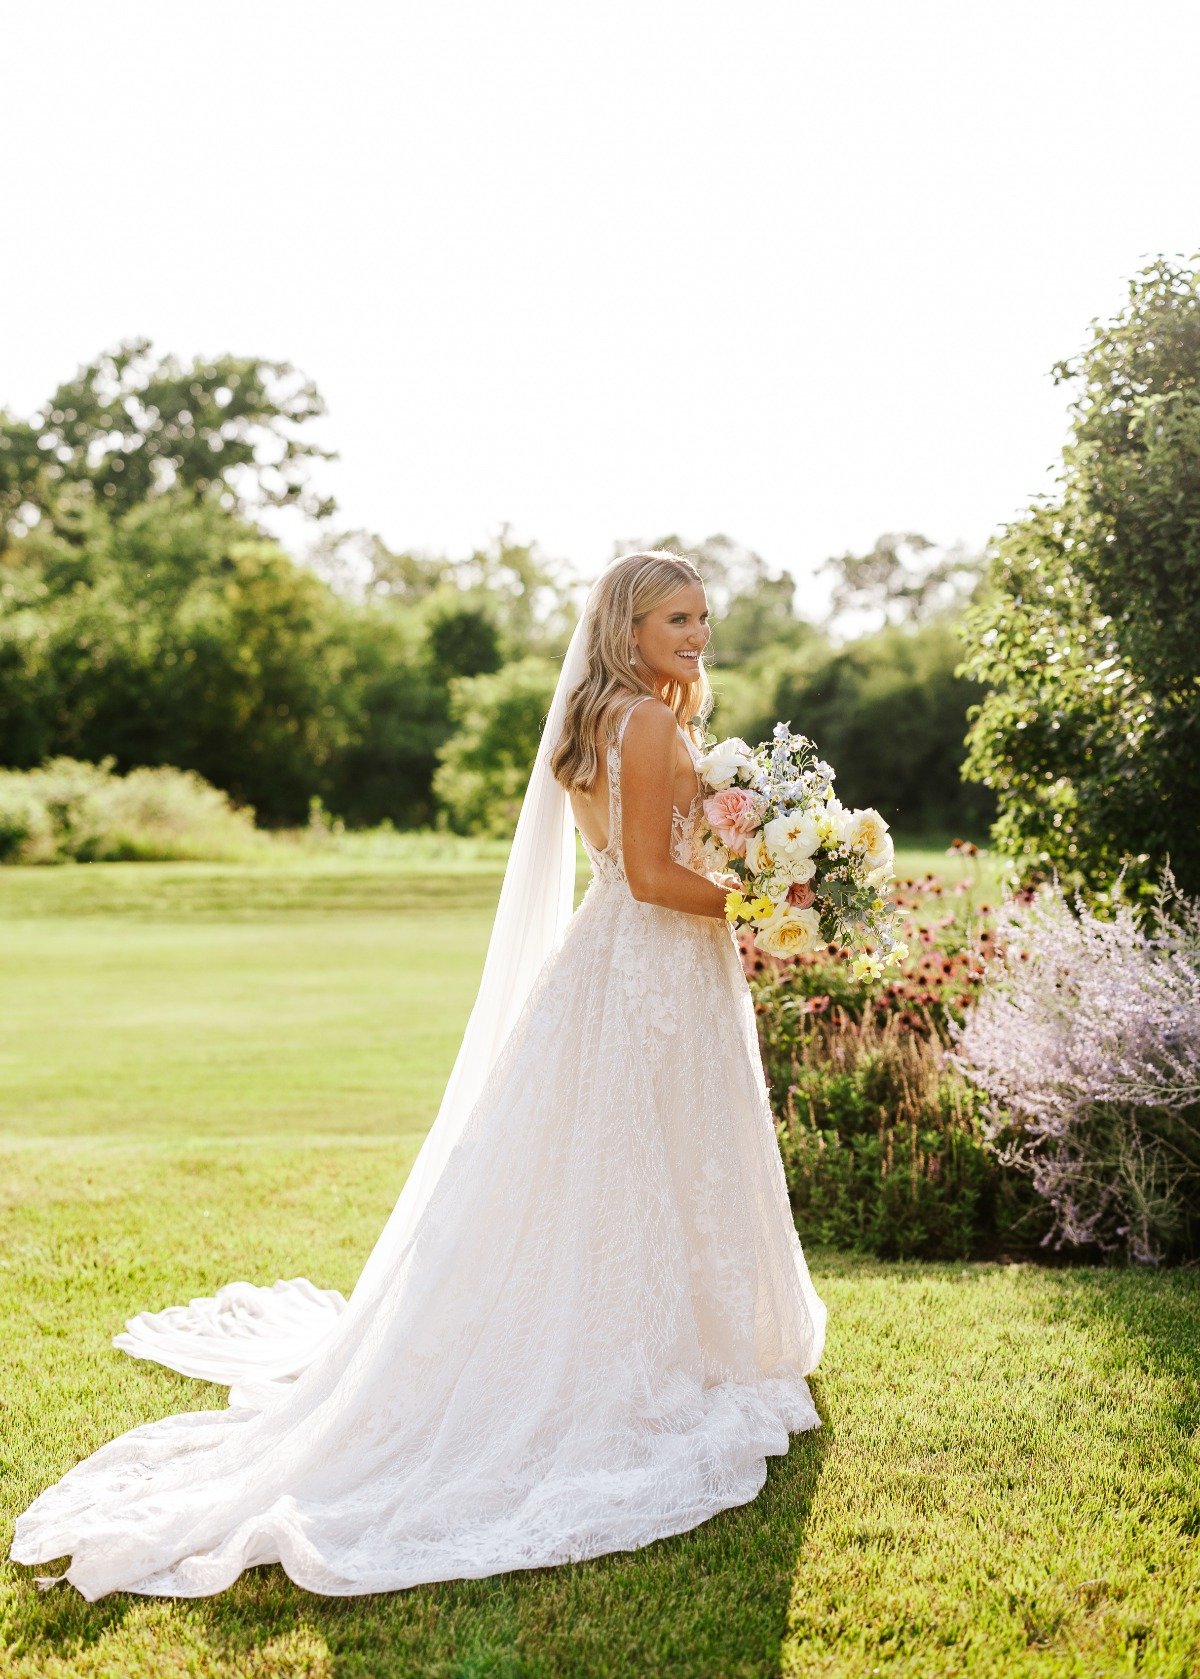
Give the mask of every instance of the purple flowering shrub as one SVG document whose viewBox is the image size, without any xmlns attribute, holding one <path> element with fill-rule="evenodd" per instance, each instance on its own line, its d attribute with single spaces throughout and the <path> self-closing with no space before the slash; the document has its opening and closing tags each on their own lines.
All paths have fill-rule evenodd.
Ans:
<svg viewBox="0 0 1200 1679">
<path fill-rule="evenodd" d="M 1027 1174 L 1054 1216 L 1042 1244 L 1091 1246 L 1147 1264 L 1195 1254 L 1200 1233 L 1200 900 L 1181 895 L 1168 871 L 1156 895 L 1140 911 L 1114 893 L 1111 918 L 1103 919 L 1081 901 L 1071 902 L 1057 882 L 1002 906 L 996 925 L 997 955 L 971 1008 L 951 1029 L 954 1063 L 983 1095 L 984 1136 L 1001 1163 Z"/>
</svg>

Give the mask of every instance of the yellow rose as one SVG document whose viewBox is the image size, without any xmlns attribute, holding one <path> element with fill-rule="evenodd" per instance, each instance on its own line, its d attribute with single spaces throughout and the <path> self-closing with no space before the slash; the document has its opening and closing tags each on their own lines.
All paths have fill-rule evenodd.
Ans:
<svg viewBox="0 0 1200 1679">
<path fill-rule="evenodd" d="M 814 951 L 821 943 L 819 916 L 814 908 L 800 910 L 784 903 L 775 907 L 772 915 L 759 929 L 755 936 L 755 945 L 768 954 L 780 957 L 792 957 Z"/>
<path fill-rule="evenodd" d="M 870 808 L 853 812 L 849 820 L 845 836 L 847 843 L 854 849 L 864 853 L 871 870 L 890 868 L 893 855 L 893 849 L 887 822 L 875 811 Z"/>
</svg>

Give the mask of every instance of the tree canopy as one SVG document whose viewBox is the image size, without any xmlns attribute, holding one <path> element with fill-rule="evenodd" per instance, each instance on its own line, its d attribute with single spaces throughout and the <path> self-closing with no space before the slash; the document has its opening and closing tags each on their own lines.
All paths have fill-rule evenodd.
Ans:
<svg viewBox="0 0 1200 1679">
<path fill-rule="evenodd" d="M 1000 808 L 994 835 L 1000 848 L 1019 859 L 1027 876 L 1057 873 L 1091 890 L 1105 887 L 1121 867 L 1147 878 L 1169 858 L 1181 887 L 1200 891 L 1200 545 L 1200 268 L 1160 257 L 1130 281 L 1127 305 L 1109 322 L 1095 321 L 1083 352 L 1055 368 L 1056 380 L 1073 386 L 1072 427 L 1056 489 L 1005 530 L 993 546 L 985 595 L 969 615 L 965 671 L 988 690 L 972 715 L 966 774 L 995 790 Z"/>
<path fill-rule="evenodd" d="M 0 412 L 0 548 L 40 519 L 54 520 L 76 508 L 82 495 L 117 516 L 158 495 L 183 491 L 197 499 L 214 498 L 228 511 L 245 516 L 258 507 L 298 506 L 315 517 L 326 517 L 334 503 L 313 493 L 308 479 L 311 462 L 333 458 L 305 435 L 305 428 L 326 412 L 317 387 L 287 363 L 227 355 L 185 363 L 172 356 L 155 358 L 150 341 L 137 338 L 106 352 L 61 384 L 38 413 L 24 421 Z"/>
</svg>

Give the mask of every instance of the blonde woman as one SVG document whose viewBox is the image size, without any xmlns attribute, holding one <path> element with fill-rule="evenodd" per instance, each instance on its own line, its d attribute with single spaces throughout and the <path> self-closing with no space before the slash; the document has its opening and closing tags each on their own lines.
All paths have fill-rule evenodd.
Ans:
<svg viewBox="0 0 1200 1679">
<path fill-rule="evenodd" d="M 24 1563 L 70 1556 L 65 1578 L 90 1600 L 115 1591 L 186 1597 L 220 1592 L 248 1566 L 278 1562 L 301 1587 L 336 1596 L 573 1561 L 644 1545 L 753 1498 L 791 1433 L 820 1426 L 805 1378 L 821 1356 L 826 1318 L 793 1226 L 766 1093 L 750 998 L 724 911 L 725 886 L 707 875 L 696 831 L 700 792 L 693 722 L 708 715 L 708 607 L 701 578 L 688 558 L 654 550 L 616 560 L 593 587 L 564 662 L 511 850 L 478 995 L 434 1126 L 349 1300 L 300 1278 L 266 1287 L 234 1282 L 210 1299 L 133 1318 L 116 1343 L 132 1354 L 230 1386 L 228 1409 L 170 1416 L 117 1437 L 44 1492 L 18 1521 L 11 1555 Z M 576 824 L 591 862 L 592 881 L 572 914 Z"/>
</svg>

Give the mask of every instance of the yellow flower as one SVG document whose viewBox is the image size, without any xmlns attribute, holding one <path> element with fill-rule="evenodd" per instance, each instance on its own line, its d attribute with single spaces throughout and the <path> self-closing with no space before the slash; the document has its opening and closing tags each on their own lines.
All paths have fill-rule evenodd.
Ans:
<svg viewBox="0 0 1200 1679">
<path fill-rule="evenodd" d="M 749 902 L 741 891 L 736 889 L 732 889 L 726 894 L 725 905 L 725 916 L 731 923 L 741 919 L 749 919 L 753 912 Z"/>
</svg>

